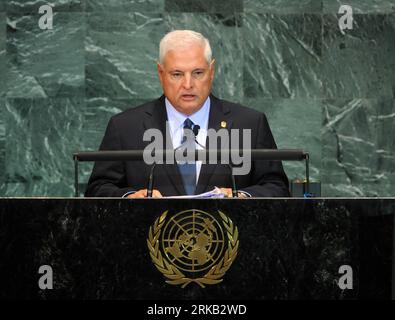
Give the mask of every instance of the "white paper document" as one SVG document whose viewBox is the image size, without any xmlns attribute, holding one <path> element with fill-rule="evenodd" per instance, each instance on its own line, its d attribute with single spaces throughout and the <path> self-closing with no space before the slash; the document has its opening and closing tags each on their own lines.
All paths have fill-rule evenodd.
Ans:
<svg viewBox="0 0 395 320">
<path fill-rule="evenodd" d="M 225 196 L 220 190 L 217 186 L 213 190 L 203 193 L 196 195 L 189 195 L 175 196 L 171 196 L 165 197 L 163 198 L 174 199 L 186 199 L 209 198 L 224 198 Z"/>
</svg>

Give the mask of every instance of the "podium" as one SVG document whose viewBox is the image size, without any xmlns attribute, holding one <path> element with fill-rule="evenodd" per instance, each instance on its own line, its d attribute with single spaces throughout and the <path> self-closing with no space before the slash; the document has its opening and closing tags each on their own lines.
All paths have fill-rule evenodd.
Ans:
<svg viewBox="0 0 395 320">
<path fill-rule="evenodd" d="M 363 298 L 388 299 L 393 298 L 394 217 L 395 199 L 362 198 L 358 199 L 293 198 L 281 199 L 172 199 L 60 198 L 2 198 L 0 202 L 0 299 L 9 299 L 226 299 L 359 299 Z M 167 211 L 167 220 L 181 212 L 193 210 L 212 214 L 223 213 L 238 231 L 238 242 L 237 254 L 228 270 L 221 277 L 222 282 L 215 284 L 206 284 L 204 288 L 195 281 L 185 286 L 170 284 L 154 262 L 147 241 L 156 221 Z M 42 274 L 38 271 L 42 265 L 50 266 L 53 273 L 53 289 L 42 289 L 37 285 Z M 344 270 L 351 270 L 351 288 L 345 288 L 340 285 Z"/>
</svg>

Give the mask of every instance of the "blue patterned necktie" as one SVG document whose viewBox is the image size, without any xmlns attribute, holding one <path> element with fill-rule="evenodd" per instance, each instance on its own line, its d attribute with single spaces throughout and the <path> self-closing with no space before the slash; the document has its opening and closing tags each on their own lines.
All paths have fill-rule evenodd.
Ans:
<svg viewBox="0 0 395 320">
<path fill-rule="evenodd" d="M 185 190 L 187 195 L 194 195 L 196 186 L 196 163 L 186 163 L 184 164 L 178 164 L 179 169 L 184 184 Z M 184 123 L 183 130 L 184 128 L 181 144 L 185 143 L 186 139 L 185 130 L 188 129 L 192 131 L 194 125 L 192 121 L 188 118 L 184 121 Z M 195 150 L 195 143 L 193 140 L 193 145 L 189 146 Z"/>
</svg>

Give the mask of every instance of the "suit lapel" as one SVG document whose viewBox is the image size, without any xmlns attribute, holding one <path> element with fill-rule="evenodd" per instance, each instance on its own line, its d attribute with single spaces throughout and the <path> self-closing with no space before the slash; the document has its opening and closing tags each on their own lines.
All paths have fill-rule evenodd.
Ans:
<svg viewBox="0 0 395 320">
<path fill-rule="evenodd" d="M 226 129 L 231 129 L 232 125 L 232 120 L 230 119 L 231 111 L 229 107 L 225 105 L 217 98 L 210 94 L 210 99 L 211 103 L 209 116 L 208 129 L 215 129 L 216 131 L 222 128 L 220 123 L 225 122 L 226 124 Z M 217 167 L 216 165 L 212 165 L 202 164 L 200 172 L 197 186 L 196 190 L 196 194 L 198 194 L 207 191 L 207 188 L 212 175 L 214 174 Z M 206 149 L 208 146 L 208 136 L 206 142 Z"/>
<path fill-rule="evenodd" d="M 159 129 L 162 133 L 164 139 L 163 143 L 166 143 L 166 130 L 167 114 L 165 104 L 165 97 L 163 96 L 159 98 L 151 110 L 146 112 L 151 116 L 146 120 L 144 122 L 144 126 L 145 130 L 152 128 Z M 157 170 L 163 168 L 171 181 L 178 194 L 186 194 L 185 190 L 177 164 L 166 164 L 155 169 Z M 154 183 L 154 189 L 155 187 L 155 181 Z"/>
</svg>

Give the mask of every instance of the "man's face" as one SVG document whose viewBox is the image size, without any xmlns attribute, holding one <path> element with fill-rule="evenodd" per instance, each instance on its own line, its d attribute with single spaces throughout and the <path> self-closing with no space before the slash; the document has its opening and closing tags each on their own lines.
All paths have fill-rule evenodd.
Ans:
<svg viewBox="0 0 395 320">
<path fill-rule="evenodd" d="M 212 83 L 214 78 L 214 61 L 209 65 L 204 56 L 204 48 L 195 43 L 186 49 L 180 50 L 169 50 L 164 59 L 163 64 L 157 64 L 159 77 L 164 93 L 173 106 L 180 112 L 186 115 L 190 115 L 199 110 L 211 92 Z"/>
</svg>

